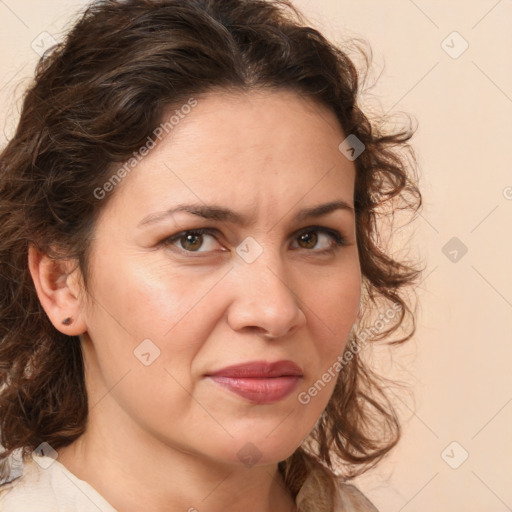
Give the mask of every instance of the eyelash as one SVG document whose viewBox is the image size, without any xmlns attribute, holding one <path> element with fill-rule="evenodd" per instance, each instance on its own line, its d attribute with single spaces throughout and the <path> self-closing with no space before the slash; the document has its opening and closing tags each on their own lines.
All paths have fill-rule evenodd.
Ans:
<svg viewBox="0 0 512 512">
<path fill-rule="evenodd" d="M 337 231 L 332 229 L 321 226 L 309 226 L 296 233 L 295 239 L 304 234 L 313 232 L 326 234 L 331 237 L 333 244 L 330 248 L 322 250 L 304 249 L 304 250 L 320 254 L 324 254 L 333 253 L 341 247 L 348 245 L 346 238 Z M 180 232 L 163 240 L 159 245 L 170 246 L 175 242 L 185 238 L 188 235 L 202 235 L 206 234 L 214 237 L 218 230 L 213 228 L 199 228 Z M 207 254 L 211 251 L 190 251 L 177 247 L 176 248 L 180 251 L 194 257 L 200 257 L 204 254 Z"/>
</svg>

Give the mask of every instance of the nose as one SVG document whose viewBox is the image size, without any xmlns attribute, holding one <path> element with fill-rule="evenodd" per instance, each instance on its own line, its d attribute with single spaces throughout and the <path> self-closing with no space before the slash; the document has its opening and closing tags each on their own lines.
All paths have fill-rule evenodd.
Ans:
<svg viewBox="0 0 512 512">
<path fill-rule="evenodd" d="M 290 277 L 283 263 L 279 258 L 261 255 L 256 261 L 249 263 L 241 261 L 231 273 L 233 298 L 228 311 L 228 323 L 233 330 L 240 332 L 244 330 L 258 333 L 270 338 L 277 338 L 289 335 L 305 325 L 306 319 L 303 309 L 304 305 L 299 294 L 300 290 L 293 289 Z"/>
</svg>

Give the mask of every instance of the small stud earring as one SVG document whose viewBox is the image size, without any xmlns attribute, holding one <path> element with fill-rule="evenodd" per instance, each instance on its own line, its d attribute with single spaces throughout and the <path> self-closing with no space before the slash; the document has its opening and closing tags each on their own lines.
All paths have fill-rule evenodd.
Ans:
<svg viewBox="0 0 512 512">
<path fill-rule="evenodd" d="M 62 324 L 66 325 L 70 325 L 72 322 L 72 318 L 70 317 L 65 318 L 62 322 Z"/>
</svg>

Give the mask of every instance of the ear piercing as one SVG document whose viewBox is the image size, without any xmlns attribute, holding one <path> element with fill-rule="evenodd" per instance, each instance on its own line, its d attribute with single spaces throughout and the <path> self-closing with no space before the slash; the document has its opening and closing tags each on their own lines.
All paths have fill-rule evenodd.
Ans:
<svg viewBox="0 0 512 512">
<path fill-rule="evenodd" d="M 63 320 L 62 319 L 62 324 L 66 325 L 70 325 L 72 322 L 72 318 L 70 317 L 68 317 Z"/>
</svg>

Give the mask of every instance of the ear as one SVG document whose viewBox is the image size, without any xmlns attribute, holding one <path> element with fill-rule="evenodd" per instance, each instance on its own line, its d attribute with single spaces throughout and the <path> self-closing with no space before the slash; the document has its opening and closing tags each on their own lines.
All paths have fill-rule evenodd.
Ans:
<svg viewBox="0 0 512 512">
<path fill-rule="evenodd" d="M 58 330 L 64 334 L 71 336 L 77 336 L 87 331 L 82 305 L 83 288 L 80 270 L 77 266 L 75 260 L 55 260 L 38 250 L 34 245 L 30 243 L 28 254 L 28 265 L 40 303 L 54 326 Z M 63 323 L 64 319 L 72 318 L 70 322 Z"/>
</svg>

